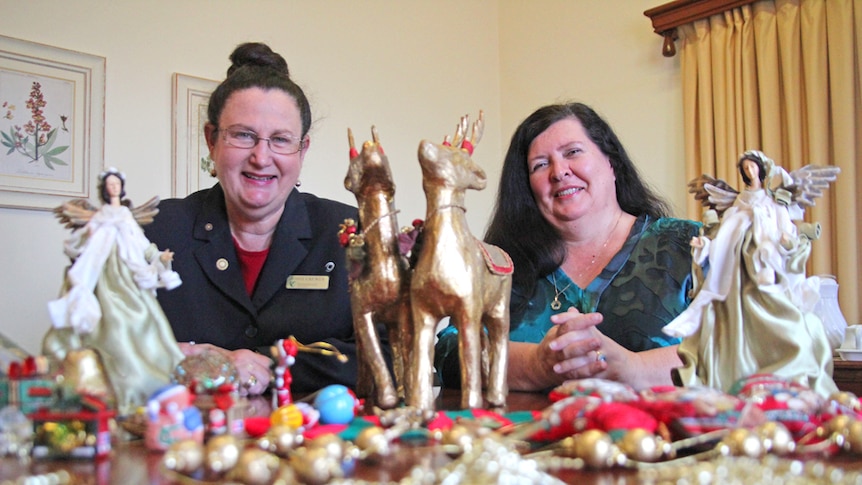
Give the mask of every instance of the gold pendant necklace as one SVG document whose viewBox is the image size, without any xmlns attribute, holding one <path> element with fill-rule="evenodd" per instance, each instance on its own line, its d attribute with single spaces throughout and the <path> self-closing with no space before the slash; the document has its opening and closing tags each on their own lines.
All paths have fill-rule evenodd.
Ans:
<svg viewBox="0 0 862 485">
<path fill-rule="evenodd" d="M 558 291 L 554 272 L 552 274 L 553 284 L 554 286 L 555 296 L 553 300 L 550 305 L 550 308 L 555 311 L 560 309 L 562 305 L 559 298 L 572 284 L 571 282 L 564 288 Z"/>
</svg>

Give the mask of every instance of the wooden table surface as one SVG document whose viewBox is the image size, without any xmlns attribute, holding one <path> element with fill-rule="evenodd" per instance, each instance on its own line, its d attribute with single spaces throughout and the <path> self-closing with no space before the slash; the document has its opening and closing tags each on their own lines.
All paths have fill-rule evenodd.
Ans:
<svg viewBox="0 0 862 485">
<path fill-rule="evenodd" d="M 116 444 L 109 458 L 100 461 L 78 460 L 47 460 L 24 463 L 8 457 L 0 459 L 0 484 L 27 475 L 38 475 L 64 470 L 72 475 L 74 483 L 99 484 L 142 484 L 157 485 L 175 483 L 160 469 L 161 453 L 147 451 L 140 440 Z M 452 461 L 443 451 L 425 447 L 402 447 L 381 463 L 374 465 L 358 462 L 353 478 L 374 482 L 390 482 L 400 480 L 416 465 L 421 465 L 429 470 L 435 470 Z M 620 469 L 606 470 L 590 470 L 562 471 L 554 474 L 567 483 L 596 484 L 638 483 L 643 481 L 636 471 Z M 550 403 L 544 394 L 511 392 L 508 399 L 508 411 L 542 409 Z M 862 461 L 859 456 L 846 454 L 828 459 L 826 463 L 830 466 L 836 466 L 858 475 L 857 470 L 862 470 Z M 446 391 L 438 400 L 437 409 L 454 409 L 458 407 L 458 394 Z"/>
<path fill-rule="evenodd" d="M 844 391 L 852 392 L 858 397 L 862 397 L 862 361 L 847 361 L 836 358 L 833 362 L 833 379 L 838 387 Z"/>
</svg>

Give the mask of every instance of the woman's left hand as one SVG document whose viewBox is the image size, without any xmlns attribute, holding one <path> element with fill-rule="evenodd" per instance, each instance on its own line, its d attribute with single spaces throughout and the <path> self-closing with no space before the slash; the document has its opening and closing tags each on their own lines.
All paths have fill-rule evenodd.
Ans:
<svg viewBox="0 0 862 485">
<path fill-rule="evenodd" d="M 272 378 L 270 367 L 272 360 L 266 356 L 247 349 L 240 349 L 232 351 L 210 344 L 179 343 L 180 349 L 187 356 L 196 355 L 205 351 L 217 352 L 231 360 L 239 373 L 239 391 L 242 396 L 259 395 L 266 391 Z"/>
<path fill-rule="evenodd" d="M 603 319 L 601 314 L 597 313 L 582 314 L 572 306 L 568 311 L 551 316 L 551 321 L 556 327 L 557 337 L 548 344 L 551 350 L 556 351 L 559 360 L 553 367 L 554 372 L 566 379 L 578 379 L 595 377 L 608 368 L 607 357 L 603 350 L 605 343 L 609 340 L 595 328 Z"/>
</svg>

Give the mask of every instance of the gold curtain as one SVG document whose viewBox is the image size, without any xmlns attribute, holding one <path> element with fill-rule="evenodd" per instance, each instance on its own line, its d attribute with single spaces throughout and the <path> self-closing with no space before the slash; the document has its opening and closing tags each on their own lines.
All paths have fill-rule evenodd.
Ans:
<svg viewBox="0 0 862 485">
<path fill-rule="evenodd" d="M 858 242 L 862 241 L 862 200 L 855 188 L 862 186 L 862 9 L 862 0 L 763 0 L 678 27 L 683 82 L 686 170 L 688 180 L 705 173 L 717 176 L 738 188 L 743 186 L 735 166 L 739 156 L 747 149 L 759 149 L 790 172 L 807 164 L 840 166 L 841 172 L 837 180 L 806 214 L 806 219 L 822 223 L 822 238 L 814 242 L 808 274 L 830 274 L 838 277 L 840 306 L 850 324 L 862 323 L 862 251 Z M 698 220 L 703 209 L 690 197 L 687 216 Z"/>
</svg>

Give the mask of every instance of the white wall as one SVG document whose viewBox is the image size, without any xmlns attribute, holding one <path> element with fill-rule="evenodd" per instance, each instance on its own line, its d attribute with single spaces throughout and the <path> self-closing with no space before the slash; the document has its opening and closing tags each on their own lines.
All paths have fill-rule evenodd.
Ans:
<svg viewBox="0 0 862 485">
<path fill-rule="evenodd" d="M 682 162 L 683 152 L 681 81 L 679 75 L 678 57 L 668 59 L 661 55 L 662 38 L 652 32 L 651 22 L 642 11 L 666 2 L 659 0 L 544 0 L 538 2 L 518 2 L 501 0 L 500 5 L 500 43 L 503 140 L 507 142 L 517 125 L 538 106 L 555 102 L 580 101 L 592 106 L 611 124 L 639 169 L 662 195 L 666 196 L 682 217 L 685 211 L 686 183 Z"/>
<path fill-rule="evenodd" d="M 464 0 L 381 0 L 277 1 L 237 2 L 233 0 L 116 0 L 110 1 L 0 0 L 0 34 L 106 57 L 105 164 L 120 168 L 129 176 L 128 194 L 137 203 L 154 195 L 171 196 L 171 77 L 174 72 L 217 80 L 223 79 L 231 49 L 243 41 L 265 41 L 287 58 L 295 79 L 309 94 L 315 121 L 312 131 L 312 145 L 301 177 L 303 190 L 347 202 L 355 202 L 342 184 L 347 162 L 346 129 L 353 128 L 358 144 L 370 137 L 370 125 L 376 124 L 395 173 L 400 224 L 425 214 L 416 149 L 422 138 L 440 139 L 453 131 L 459 116 L 485 110 L 486 133 L 473 158 L 489 173 L 488 189 L 468 194 L 468 216 L 473 232 L 481 235 L 493 204 L 502 156 L 515 125 L 538 105 L 572 98 L 593 105 L 608 118 L 637 162 L 677 207 L 683 208 L 685 186 L 679 166 L 682 152 L 680 91 L 676 61 L 660 57 L 661 38 L 653 33 L 643 11 L 662 2 L 655 0 L 534 0 L 529 2 Z M 39 351 L 41 338 L 49 325 L 45 303 L 57 295 L 66 263 L 61 244 L 67 233 L 49 212 L 0 208 L 0 331 L 33 352 Z"/>
</svg>

